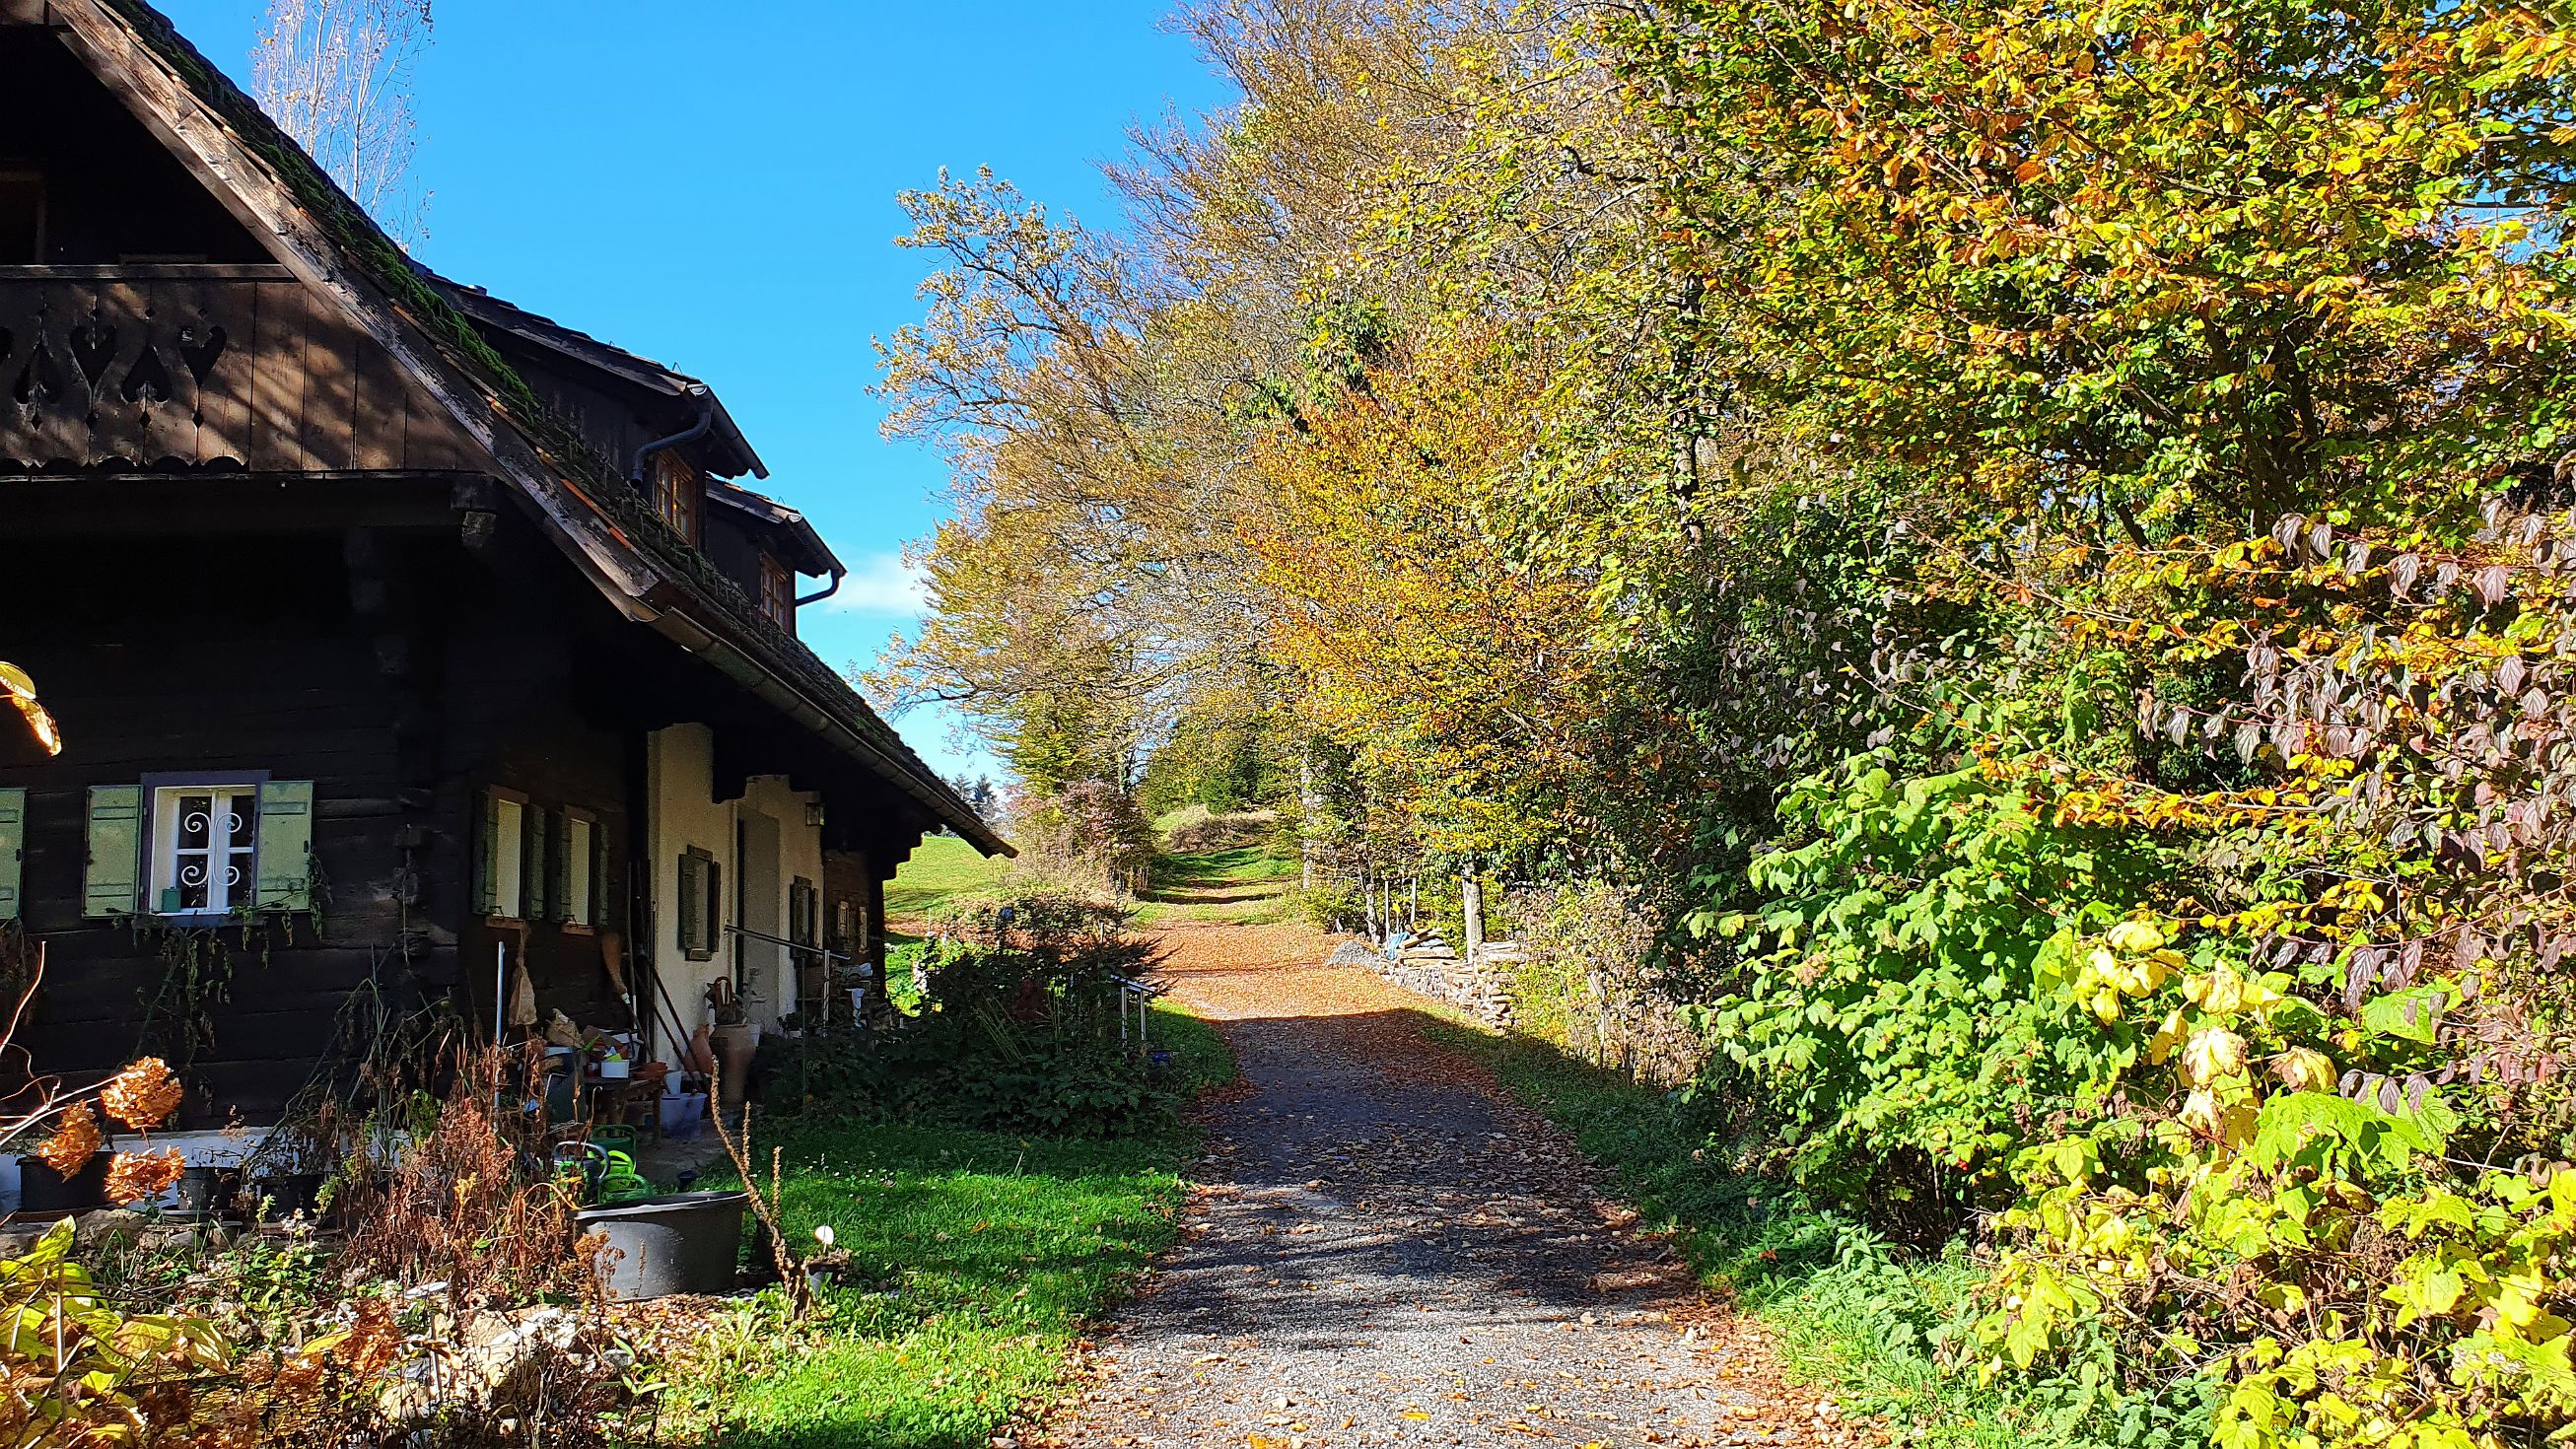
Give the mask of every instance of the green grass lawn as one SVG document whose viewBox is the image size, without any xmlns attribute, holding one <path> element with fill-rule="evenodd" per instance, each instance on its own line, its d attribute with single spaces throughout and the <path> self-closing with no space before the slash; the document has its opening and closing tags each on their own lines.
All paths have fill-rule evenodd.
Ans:
<svg viewBox="0 0 2576 1449">
<path fill-rule="evenodd" d="M 885 888 L 885 909 L 890 916 L 918 916 L 952 899 L 971 898 L 997 889 L 1011 867 L 1008 858 L 985 859 L 968 842 L 955 836 L 937 835 L 925 838 Z"/>
<path fill-rule="evenodd" d="M 1173 1236 L 1182 1164 L 1198 1150 L 1195 1136 L 1177 1128 L 1145 1138 L 1095 1140 L 1031 1137 L 841 1120 L 797 1119 L 763 1135 L 758 1161 L 781 1149 L 784 1227 L 801 1252 L 814 1250 L 813 1229 L 827 1223 L 853 1258 L 855 1284 L 828 1291 L 817 1319 L 790 1326 L 777 1311 L 748 1313 L 711 1359 L 688 1372 L 669 1409 L 671 1423 L 721 1444 L 785 1448 L 980 1449 L 1025 1406 L 1054 1397 L 1076 1342 Z M 1173 1069 L 1192 1091 L 1233 1078 L 1234 1061 L 1214 1029 L 1176 1009 L 1157 1005 L 1152 1038 L 1174 1052 Z"/>
<path fill-rule="evenodd" d="M 1146 897 L 1137 906 L 1139 923 L 1192 920 L 1258 924 L 1283 919 L 1290 905 L 1288 895 L 1300 871 L 1296 860 L 1276 854 L 1269 816 L 1210 817 L 1202 807 L 1168 813 L 1155 823 L 1167 844 L 1156 856 Z M 1213 817 L 1219 828 L 1211 833 L 1221 842 L 1195 851 L 1170 849 L 1175 827 L 1206 826 Z"/>
</svg>

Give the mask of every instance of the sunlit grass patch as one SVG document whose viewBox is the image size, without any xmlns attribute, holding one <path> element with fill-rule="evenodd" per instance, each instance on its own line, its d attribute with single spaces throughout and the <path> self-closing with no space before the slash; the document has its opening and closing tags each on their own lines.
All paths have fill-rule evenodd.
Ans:
<svg viewBox="0 0 2576 1449">
<path fill-rule="evenodd" d="M 1011 862 L 1005 858 L 983 858 L 968 841 L 954 836 L 937 835 L 925 838 L 885 888 L 885 911 L 891 916 L 913 917 L 923 915 L 940 905 L 993 892 L 999 888 L 1008 874 Z"/>
<path fill-rule="evenodd" d="M 845 1283 L 826 1290 L 814 1321 L 764 1337 L 756 1332 L 685 1379 L 672 1404 L 679 1422 L 719 1443 L 766 1446 L 870 1445 L 896 1449 L 983 1449 L 995 1432 L 1057 1393 L 1077 1341 L 1174 1236 L 1173 1214 L 1183 1192 L 1177 1169 L 1197 1150 L 1195 1136 L 1178 1128 L 1144 1137 L 1074 1140 L 818 1118 L 785 1120 L 760 1135 L 755 1168 L 778 1152 L 783 1228 L 800 1250 L 813 1251 L 821 1225 L 852 1258 Z M 1150 1042 L 1172 1054 L 1167 1070 L 1186 1092 L 1232 1080 L 1235 1062 L 1212 1026 L 1160 1002 L 1150 1018 Z"/>
</svg>

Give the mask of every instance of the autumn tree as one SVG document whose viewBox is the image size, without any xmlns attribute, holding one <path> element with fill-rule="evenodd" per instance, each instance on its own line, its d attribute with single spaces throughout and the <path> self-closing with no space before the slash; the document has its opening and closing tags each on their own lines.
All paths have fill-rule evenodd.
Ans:
<svg viewBox="0 0 2576 1449">
<path fill-rule="evenodd" d="M 263 108 L 357 203 L 398 239 L 411 243 L 423 234 L 427 198 L 411 172 L 418 138 L 410 99 L 414 68 L 432 39 L 432 0 L 268 0 L 265 23 L 253 55 L 253 89 Z"/>
</svg>

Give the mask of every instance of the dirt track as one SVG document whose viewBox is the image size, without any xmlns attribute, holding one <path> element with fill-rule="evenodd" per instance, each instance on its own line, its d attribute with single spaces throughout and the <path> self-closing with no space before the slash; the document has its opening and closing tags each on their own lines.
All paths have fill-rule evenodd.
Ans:
<svg viewBox="0 0 2576 1449">
<path fill-rule="evenodd" d="M 1226 1030 L 1246 1080 L 1207 1109 L 1210 1139 L 1183 1235 L 1101 1347 L 1088 1393 L 1049 1424 L 1043 1437 L 1072 1446 L 1232 1446 L 1236 1449 L 1554 1441 L 1571 1446 L 1868 1443 L 1818 1415 L 1818 1395 L 1784 1386 L 1760 1331 L 1707 1302 L 1667 1244 L 1633 1231 L 1634 1214 L 1597 1192 L 1589 1169 L 1556 1131 L 1513 1104 L 1473 1062 L 1424 1041 L 1424 1002 L 1362 970 L 1319 967 L 1329 943 L 1302 927 L 1183 924 L 1163 928 L 1173 995 Z"/>
</svg>

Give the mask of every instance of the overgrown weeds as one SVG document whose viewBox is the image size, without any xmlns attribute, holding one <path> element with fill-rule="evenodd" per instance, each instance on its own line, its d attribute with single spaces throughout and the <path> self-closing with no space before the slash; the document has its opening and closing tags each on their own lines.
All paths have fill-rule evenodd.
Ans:
<svg viewBox="0 0 2576 1449">
<path fill-rule="evenodd" d="M 579 1204 L 572 1186 L 550 1170 L 542 1116 L 502 1108 L 509 1056 L 490 1048 L 467 1053 L 432 1124 L 397 1155 L 385 1152 L 382 1139 L 370 1133 L 356 1159 L 362 1169 L 344 1174 L 351 1219 L 357 1223 L 342 1260 L 350 1277 L 402 1284 L 440 1284 L 447 1302 L 461 1310 L 548 1299 L 575 1299 L 596 1293 L 596 1277 L 577 1243 L 571 1216 Z M 532 1054 L 515 1063 L 522 1078 L 535 1067 Z"/>
</svg>

